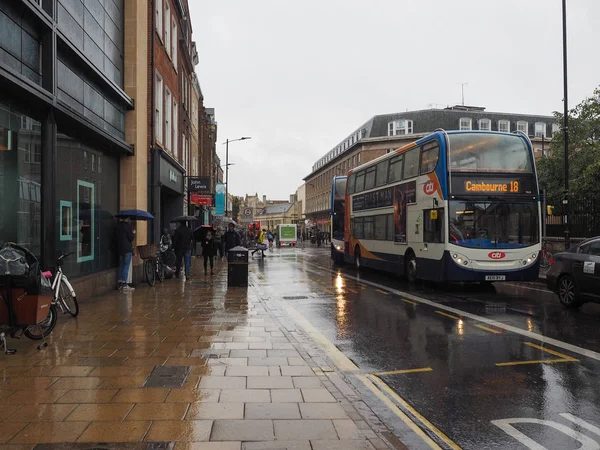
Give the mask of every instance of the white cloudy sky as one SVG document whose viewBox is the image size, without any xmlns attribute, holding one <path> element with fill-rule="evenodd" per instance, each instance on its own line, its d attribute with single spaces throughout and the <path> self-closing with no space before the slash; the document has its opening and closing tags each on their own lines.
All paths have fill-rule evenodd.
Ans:
<svg viewBox="0 0 600 450">
<path fill-rule="evenodd" d="M 490 111 L 548 114 L 562 109 L 562 43 L 561 0 L 215 0 L 189 0 L 195 39 L 198 45 L 200 64 L 196 67 L 207 107 L 216 107 L 219 144 L 227 140 L 251 135 L 252 140 L 232 143 L 230 147 L 230 191 L 237 195 L 257 192 L 272 199 L 283 199 L 296 190 L 316 160 L 373 115 L 461 103 L 461 82 L 466 82 L 465 103 L 486 107 Z M 569 103 L 573 107 L 600 85 L 600 0 L 568 0 L 569 76 Z M 225 145 L 219 145 L 218 152 L 224 164 Z"/>
</svg>

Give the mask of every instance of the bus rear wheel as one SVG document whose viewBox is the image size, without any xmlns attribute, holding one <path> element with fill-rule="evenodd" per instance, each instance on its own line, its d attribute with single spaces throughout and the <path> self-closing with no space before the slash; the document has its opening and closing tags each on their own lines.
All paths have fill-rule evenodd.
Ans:
<svg viewBox="0 0 600 450">
<path fill-rule="evenodd" d="M 411 249 L 405 256 L 405 274 L 406 278 L 409 283 L 415 283 L 417 280 L 417 261 L 414 253 Z"/>
<path fill-rule="evenodd" d="M 360 248 L 357 246 L 356 246 L 354 254 L 354 258 L 355 266 L 357 270 L 361 270 L 362 266 L 362 261 L 361 257 Z"/>
</svg>

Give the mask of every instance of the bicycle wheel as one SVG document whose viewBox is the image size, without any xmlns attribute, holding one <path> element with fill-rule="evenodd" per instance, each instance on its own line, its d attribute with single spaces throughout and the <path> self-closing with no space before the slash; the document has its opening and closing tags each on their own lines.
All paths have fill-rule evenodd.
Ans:
<svg viewBox="0 0 600 450">
<path fill-rule="evenodd" d="M 64 281 L 61 281 L 59 288 L 59 300 L 72 317 L 77 317 L 79 312 L 79 308 L 76 296 L 72 295 L 70 290 Z"/>
<path fill-rule="evenodd" d="M 169 250 L 162 254 L 164 259 L 164 264 L 170 267 L 174 266 L 176 263 L 176 257 L 175 253 L 171 250 Z"/>
<path fill-rule="evenodd" d="M 57 311 L 55 305 L 51 305 L 49 309 L 48 315 L 43 321 L 36 325 L 29 326 L 23 330 L 23 334 L 28 338 L 32 340 L 41 340 L 42 338 L 47 336 L 51 333 L 55 326 L 57 321 Z"/>
<path fill-rule="evenodd" d="M 165 277 L 165 267 L 162 261 L 158 261 L 157 266 L 157 270 L 158 280 L 161 282 L 163 282 Z"/>
<path fill-rule="evenodd" d="M 155 262 L 153 258 L 149 258 L 151 259 L 146 259 L 144 262 L 144 272 L 146 280 L 150 286 L 154 286 L 155 282 L 156 270 Z"/>
</svg>

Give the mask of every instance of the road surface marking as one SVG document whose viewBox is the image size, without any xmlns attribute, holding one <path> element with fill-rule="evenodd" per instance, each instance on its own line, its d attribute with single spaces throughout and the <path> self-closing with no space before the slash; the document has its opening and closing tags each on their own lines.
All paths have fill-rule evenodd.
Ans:
<svg viewBox="0 0 600 450">
<path fill-rule="evenodd" d="M 549 349 L 545 347 L 540 346 L 530 342 L 525 342 L 524 344 L 531 347 L 538 349 L 542 351 L 553 355 L 565 360 L 578 361 L 577 359 L 560 353 Z"/>
<path fill-rule="evenodd" d="M 436 313 L 446 317 L 451 318 L 457 320 L 461 320 L 461 318 L 441 311 L 435 311 Z"/>
<path fill-rule="evenodd" d="M 353 371 L 360 371 L 360 369 L 300 313 L 290 305 L 280 302 L 276 300 L 280 307 L 316 342 L 321 346 L 329 358 L 335 363 L 338 368 L 344 372 Z M 433 450 L 442 450 L 442 448 L 437 444 L 406 414 L 379 389 L 369 377 L 369 375 L 357 375 L 357 378 L 387 406 L 391 411 Z M 435 428 L 430 430 L 433 433 Z M 411 410 L 410 405 L 407 404 Z"/>
<path fill-rule="evenodd" d="M 355 294 L 358 294 L 359 292 L 353 289 L 347 288 L 345 290 Z"/>
<path fill-rule="evenodd" d="M 496 334 L 501 334 L 502 332 L 498 330 L 487 327 L 483 325 L 477 324 L 474 325 L 474 326 L 486 331 Z"/>
<path fill-rule="evenodd" d="M 334 291 L 328 288 L 323 288 L 323 289 L 325 292 L 330 294 L 331 295 L 336 295 L 338 294 Z"/>
<path fill-rule="evenodd" d="M 549 290 L 536 288 L 529 287 L 525 286 L 521 286 L 516 284 L 510 283 L 505 282 L 504 285 L 506 285 L 513 286 L 518 288 L 532 290 L 547 293 L 553 294 L 553 292 Z"/>
<path fill-rule="evenodd" d="M 372 375 L 367 375 L 367 378 L 374 382 L 375 384 L 403 407 L 410 411 L 411 414 L 415 417 L 427 428 L 433 432 L 445 443 L 454 450 L 461 450 L 461 448 L 436 427 L 418 412 L 407 402 L 401 397 L 385 382 L 376 376 Z"/>
<path fill-rule="evenodd" d="M 380 293 L 385 295 L 389 295 L 389 293 L 385 291 L 378 289 L 375 290 Z"/>
<path fill-rule="evenodd" d="M 549 364 L 567 362 L 578 362 L 579 360 L 571 357 L 549 349 L 529 342 L 524 342 L 525 345 L 535 348 L 543 352 L 551 354 L 560 358 L 558 359 L 539 360 L 521 361 L 500 363 L 496 363 L 496 366 L 502 367 L 509 366 L 523 365 L 534 364 Z"/>
<path fill-rule="evenodd" d="M 417 302 L 412 301 L 402 298 L 399 299 L 402 301 L 408 303 L 412 305 L 417 305 Z"/>
<path fill-rule="evenodd" d="M 426 368 L 410 369 L 408 369 L 391 371 L 374 373 L 371 375 L 382 376 L 388 375 L 405 374 L 409 373 L 428 372 L 433 371 L 433 369 L 429 367 Z"/>
<path fill-rule="evenodd" d="M 590 350 L 533 332 L 529 331 L 491 319 L 485 317 L 470 313 L 411 294 L 394 289 L 381 284 L 360 279 L 362 283 L 390 292 L 401 297 L 407 297 L 421 304 L 432 306 L 434 308 L 441 309 L 450 313 L 459 314 L 465 318 L 469 318 L 482 323 L 493 326 L 497 328 L 540 341 L 540 342 L 554 346 L 595 360 L 600 362 L 600 353 Z M 359 278 L 348 275 L 344 275 L 346 278 L 358 281 Z M 322 273 L 307 269 L 307 272 L 312 272 L 318 275 Z M 332 270 L 322 266 L 317 266 L 323 269 Z"/>
</svg>

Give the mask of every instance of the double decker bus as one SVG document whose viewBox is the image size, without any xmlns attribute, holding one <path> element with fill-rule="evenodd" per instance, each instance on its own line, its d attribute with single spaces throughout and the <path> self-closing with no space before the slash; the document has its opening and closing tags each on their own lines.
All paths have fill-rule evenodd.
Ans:
<svg viewBox="0 0 600 450">
<path fill-rule="evenodd" d="M 344 237 L 345 215 L 345 201 L 347 176 L 334 176 L 332 184 L 330 207 L 331 237 L 331 257 L 334 262 L 344 262 Z"/>
<path fill-rule="evenodd" d="M 485 281 L 534 280 L 538 278 L 541 229 L 541 217 L 536 168 L 531 142 L 525 134 L 476 131 L 451 131 L 437 130 L 433 134 L 353 169 L 348 174 L 345 209 L 344 260 L 359 268 L 367 266 L 404 275 L 410 282 L 419 279 L 437 281 Z"/>
</svg>

